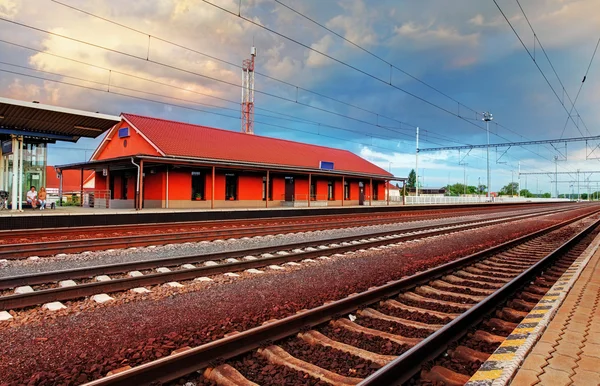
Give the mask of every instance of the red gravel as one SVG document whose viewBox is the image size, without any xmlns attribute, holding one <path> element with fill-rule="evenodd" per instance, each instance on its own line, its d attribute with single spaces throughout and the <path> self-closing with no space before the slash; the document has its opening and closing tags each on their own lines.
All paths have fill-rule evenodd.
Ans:
<svg viewBox="0 0 600 386">
<path fill-rule="evenodd" d="M 296 371 L 285 366 L 272 364 L 255 352 L 245 356 L 239 360 L 230 361 L 229 364 L 232 366 L 248 379 L 263 386 L 267 386 L 271 385 L 276 386 L 284 385 L 289 386 L 301 385 L 322 386 L 330 386 L 329 384 L 314 378 L 309 375 L 302 372 Z"/>
<path fill-rule="evenodd" d="M 414 301 L 410 299 L 405 299 L 403 298 L 398 300 L 400 303 L 414 307 L 447 313 L 454 313 L 459 314 L 465 312 L 465 310 L 461 308 L 455 307 L 450 305 L 435 303 L 435 299 L 431 299 L 433 302 L 426 302 Z"/>
<path fill-rule="evenodd" d="M 311 345 L 297 338 L 278 343 L 279 346 L 298 359 L 311 363 L 325 369 L 344 376 L 364 378 L 370 375 L 382 366 L 376 364 L 347 353 L 332 348 L 319 345 Z"/>
<path fill-rule="evenodd" d="M 510 227 L 499 225 L 438 238 L 434 243 L 429 241 L 410 243 L 398 248 L 363 253 L 280 274 L 266 274 L 225 284 L 213 284 L 199 291 L 177 295 L 157 301 L 135 301 L 124 304 L 116 304 L 49 320 L 42 324 L 22 325 L 11 329 L 10 323 L 0 324 L 0 370 L 5 384 L 60 384 L 77 383 L 104 375 L 109 371 L 127 365 L 135 365 L 167 355 L 173 350 L 183 346 L 194 346 L 214 340 L 233 330 L 244 330 L 270 319 L 288 316 L 301 309 L 315 307 L 328 300 L 334 300 L 443 263 L 516 237 L 533 230 L 590 211 L 586 209 L 543 218 L 511 223 Z"/>
<path fill-rule="evenodd" d="M 354 332 L 341 328 L 334 328 L 330 326 L 323 326 L 318 330 L 323 334 L 336 341 L 343 343 L 372 352 L 384 355 L 395 355 L 399 356 L 411 347 L 407 345 L 401 345 L 383 338 Z"/>
<path fill-rule="evenodd" d="M 398 323 L 377 319 L 368 317 L 360 316 L 354 322 L 364 327 L 370 328 L 410 338 L 424 338 L 430 335 L 432 331 L 431 330 L 415 328 Z"/>
<path fill-rule="evenodd" d="M 385 314 L 392 316 L 406 319 L 419 322 L 430 324 L 444 324 L 448 323 L 453 319 L 449 318 L 440 318 L 436 316 L 428 314 L 424 314 L 419 312 L 405 310 L 394 307 L 378 306 L 373 307 L 373 308 Z"/>
</svg>

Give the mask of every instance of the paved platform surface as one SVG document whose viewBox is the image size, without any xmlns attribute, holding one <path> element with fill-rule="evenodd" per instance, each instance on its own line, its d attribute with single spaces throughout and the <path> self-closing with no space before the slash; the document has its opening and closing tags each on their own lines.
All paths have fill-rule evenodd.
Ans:
<svg viewBox="0 0 600 386">
<path fill-rule="evenodd" d="M 503 385 L 524 386 L 537 385 L 541 386 L 600 385 L 600 236 L 598 236 L 516 328 L 473 376 L 467 384 L 469 386 L 496 386 Z"/>
<path fill-rule="evenodd" d="M 596 252 L 573 287 L 536 345 L 526 358 L 510 385 L 600 385 L 600 252 Z"/>
</svg>

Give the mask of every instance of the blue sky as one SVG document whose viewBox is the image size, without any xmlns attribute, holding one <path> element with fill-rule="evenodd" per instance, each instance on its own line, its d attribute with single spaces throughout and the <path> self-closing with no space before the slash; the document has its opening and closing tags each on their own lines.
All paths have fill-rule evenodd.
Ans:
<svg viewBox="0 0 600 386">
<path fill-rule="evenodd" d="M 420 148 L 486 143 L 484 123 L 471 110 L 493 112 L 495 120 L 491 127 L 491 143 L 599 135 L 600 56 L 593 62 L 575 107 L 581 116 L 567 122 L 570 103 L 539 46 L 515 0 L 497 1 L 537 62 L 560 98 L 556 97 L 492 0 L 425 0 L 415 1 L 377 0 L 301 1 L 280 0 L 379 57 L 374 57 L 272 0 L 242 0 L 240 9 L 238 0 L 146 0 L 137 2 L 65 0 L 59 1 L 140 31 L 134 31 L 82 13 L 50 0 L 36 0 L 34 8 L 21 0 L 0 0 L 0 17 L 48 32 L 37 31 L 0 19 L 0 96 L 114 114 L 129 112 L 191 122 L 238 131 L 241 70 L 235 66 L 248 56 L 251 44 L 257 45 L 256 101 L 255 133 L 264 135 L 348 149 L 403 177 L 415 164 L 415 126 L 422 130 Z M 596 0 L 539 0 L 520 3 L 571 99 L 575 98 L 600 34 L 600 19 Z M 421 153 L 419 165 L 427 187 L 462 181 L 466 173 L 470 184 L 485 183 L 485 148 L 468 153 L 453 151 Z M 511 147 L 501 158 L 491 149 L 492 191 L 517 178 L 519 161 L 523 172 L 554 171 L 555 148 L 539 145 L 525 148 Z M 100 139 L 50 146 L 48 163 L 57 164 L 81 161 L 89 157 Z M 558 163 L 558 171 L 600 170 L 600 161 L 586 157 L 597 142 L 568 144 L 567 160 Z M 548 175 L 523 177 L 521 187 L 551 191 Z M 245 18 L 284 35 L 287 39 L 236 16 L 239 10 Z M 569 191 L 569 183 L 559 184 L 560 192 Z M 559 177 L 559 181 L 576 178 L 575 174 Z M 600 175 L 586 175 L 593 181 L 600 181 Z M 335 61 L 306 47 L 323 52 Z M 399 69 L 428 84 L 422 84 Z"/>
</svg>

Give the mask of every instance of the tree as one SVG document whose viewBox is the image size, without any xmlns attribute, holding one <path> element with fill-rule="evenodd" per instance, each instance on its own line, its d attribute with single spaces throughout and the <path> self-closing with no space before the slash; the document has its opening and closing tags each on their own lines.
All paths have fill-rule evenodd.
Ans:
<svg viewBox="0 0 600 386">
<path fill-rule="evenodd" d="M 416 186 L 416 173 L 414 169 L 412 169 L 409 174 L 408 176 L 407 187 L 411 188 L 415 188 Z"/>
<path fill-rule="evenodd" d="M 478 193 L 481 194 L 485 193 L 487 188 L 487 186 L 482 184 L 481 183 L 478 187 Z"/>
<path fill-rule="evenodd" d="M 520 196 L 522 197 L 526 197 L 528 198 L 533 197 L 533 195 L 530 191 L 526 189 L 522 189 L 520 192 Z"/>
<path fill-rule="evenodd" d="M 519 189 L 518 183 L 512 182 L 502 188 L 500 192 L 500 195 L 516 195 Z"/>
<path fill-rule="evenodd" d="M 544 193 L 542 196 L 542 198 L 551 198 L 551 193 Z"/>
</svg>

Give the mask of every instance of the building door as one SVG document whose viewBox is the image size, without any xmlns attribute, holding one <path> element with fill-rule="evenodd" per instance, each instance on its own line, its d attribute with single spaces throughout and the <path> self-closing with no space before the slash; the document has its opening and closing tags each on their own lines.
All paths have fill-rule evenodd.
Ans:
<svg viewBox="0 0 600 386">
<path fill-rule="evenodd" d="M 364 193 L 365 188 L 363 183 L 361 182 L 359 182 L 359 205 L 364 205 L 365 197 L 365 191 Z"/>
<path fill-rule="evenodd" d="M 295 188 L 294 177 L 287 177 L 286 175 L 285 180 L 285 201 L 293 201 L 294 199 L 294 194 Z"/>
</svg>

